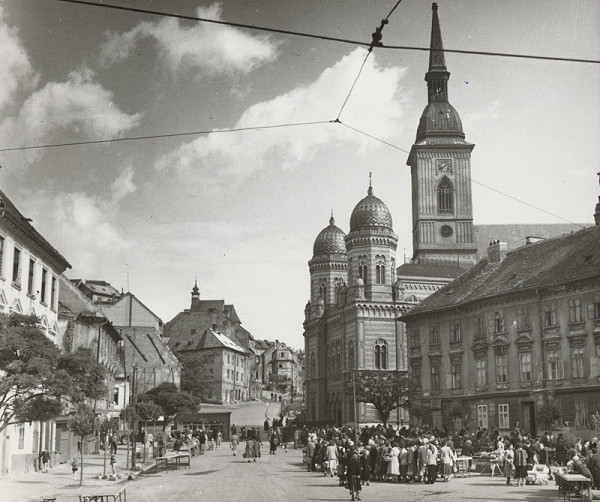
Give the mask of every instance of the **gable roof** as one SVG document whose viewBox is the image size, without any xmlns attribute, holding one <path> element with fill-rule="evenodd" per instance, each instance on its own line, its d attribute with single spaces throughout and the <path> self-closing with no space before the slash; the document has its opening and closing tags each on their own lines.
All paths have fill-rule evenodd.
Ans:
<svg viewBox="0 0 600 502">
<path fill-rule="evenodd" d="M 488 259 L 483 259 L 471 269 L 447 285 L 431 295 L 401 318 L 408 319 L 416 315 L 455 307 L 469 303 L 502 295 L 541 288 L 549 288 L 600 277 L 600 226 L 593 226 L 572 233 L 524 246 L 509 253 L 501 263 L 488 263 Z"/>
<path fill-rule="evenodd" d="M 58 266 L 56 272 L 61 273 L 67 268 L 71 268 L 71 264 L 29 223 L 28 219 L 23 216 L 12 202 L 1 189 L 0 192 L 0 202 L 5 206 L 1 208 L 3 219 L 8 222 L 19 231 L 31 239 L 51 257 Z"/>
<path fill-rule="evenodd" d="M 154 329 L 146 327 L 128 326 L 118 328 L 125 342 L 125 352 L 126 360 L 128 365 L 135 361 L 138 366 L 142 367 L 171 366 L 180 367 L 180 362 L 165 342 Z"/>
<path fill-rule="evenodd" d="M 181 347 L 179 343 L 175 343 L 175 349 L 179 352 L 193 351 L 214 348 L 224 348 L 236 351 L 242 353 L 247 353 L 247 351 L 242 347 L 223 334 L 208 328 L 199 337 L 184 342 Z"/>
</svg>

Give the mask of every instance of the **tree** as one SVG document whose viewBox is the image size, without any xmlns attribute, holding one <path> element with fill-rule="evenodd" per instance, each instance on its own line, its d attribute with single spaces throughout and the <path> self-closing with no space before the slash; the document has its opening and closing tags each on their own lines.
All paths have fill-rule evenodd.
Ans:
<svg viewBox="0 0 600 502">
<path fill-rule="evenodd" d="M 545 430 L 550 430 L 554 424 L 557 420 L 561 419 L 562 413 L 560 408 L 556 401 L 548 399 L 545 399 L 537 408 L 536 413 L 537 421 L 543 426 Z"/>
<path fill-rule="evenodd" d="M 406 374 L 396 371 L 361 370 L 354 373 L 354 384 L 357 402 L 363 402 L 372 404 L 377 411 L 380 419 L 386 428 L 391 412 L 399 407 L 405 408 L 409 406 L 408 398 L 413 395 L 416 386 Z M 352 397 L 354 392 L 352 379 L 345 381 L 346 394 Z"/>
<path fill-rule="evenodd" d="M 0 433 L 9 425 L 29 421 L 46 421 L 58 416 L 63 412 L 65 403 L 79 404 L 87 398 L 95 399 L 106 395 L 104 367 L 97 362 L 90 351 L 86 349 L 79 349 L 72 353 L 62 354 L 52 341 L 47 338 L 39 327 L 39 319 L 34 316 L 26 316 L 15 314 L 8 316 L 0 313 Z"/>
<path fill-rule="evenodd" d="M 145 401 L 137 404 L 137 415 L 139 420 L 144 421 L 144 434 L 143 457 L 143 463 L 146 459 L 146 450 L 148 421 L 155 422 L 163 413 L 162 408 L 153 402 L 149 401 Z"/>
<path fill-rule="evenodd" d="M 93 411 L 87 404 L 78 404 L 76 413 L 69 419 L 68 428 L 81 438 L 80 456 L 81 460 L 80 465 L 80 481 L 79 486 L 82 486 L 83 482 L 83 468 L 84 470 L 83 458 L 84 442 L 86 437 L 94 432 L 95 428 L 95 416 Z"/>
<path fill-rule="evenodd" d="M 186 392 L 180 391 L 175 384 L 166 382 L 150 390 L 145 394 L 139 394 L 137 397 L 139 403 L 150 401 L 159 406 L 163 411 L 166 416 L 172 416 L 181 412 L 192 412 L 197 411 L 200 399 Z"/>
<path fill-rule="evenodd" d="M 182 362 L 181 389 L 194 395 L 199 397 L 202 401 L 207 402 L 214 401 L 218 398 L 216 390 L 217 388 L 217 382 L 210 370 L 214 365 L 215 354 L 201 352 L 183 356 L 178 354 Z"/>
<path fill-rule="evenodd" d="M 462 406 L 456 401 L 451 401 L 449 405 L 444 409 L 443 416 L 443 424 L 444 430 L 448 433 L 454 434 L 455 430 L 456 424 L 457 419 L 461 419 L 461 422 L 464 418 L 464 412 Z"/>
</svg>

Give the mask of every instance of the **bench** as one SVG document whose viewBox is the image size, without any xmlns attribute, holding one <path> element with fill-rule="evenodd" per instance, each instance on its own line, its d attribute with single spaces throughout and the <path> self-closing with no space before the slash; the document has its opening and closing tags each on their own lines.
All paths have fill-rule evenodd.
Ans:
<svg viewBox="0 0 600 502">
<path fill-rule="evenodd" d="M 112 494 L 98 493 L 90 495 L 79 495 L 79 502 L 126 502 L 126 487 L 122 487 L 118 492 Z"/>
<path fill-rule="evenodd" d="M 556 483 L 558 487 L 559 495 L 563 497 L 563 501 L 570 500 L 574 498 L 581 500 L 591 500 L 591 479 L 588 478 L 580 474 L 567 474 L 556 472 L 555 475 Z"/>
<path fill-rule="evenodd" d="M 190 468 L 191 462 L 191 455 L 188 453 L 181 453 L 179 454 L 160 457 L 155 457 L 155 462 L 157 469 L 163 468 L 167 471 L 169 470 L 169 466 L 174 466 L 172 467 L 179 470 L 182 466 L 185 467 Z"/>
</svg>

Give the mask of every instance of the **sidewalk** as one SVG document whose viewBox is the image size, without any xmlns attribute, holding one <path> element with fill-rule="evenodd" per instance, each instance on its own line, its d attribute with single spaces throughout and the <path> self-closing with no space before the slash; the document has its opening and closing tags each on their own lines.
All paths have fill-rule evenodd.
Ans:
<svg viewBox="0 0 600 502">
<path fill-rule="evenodd" d="M 24 475 L 0 479 L 0 485 L 1 501 L 6 502 L 36 502 L 45 497 L 60 496 L 60 502 L 79 502 L 79 496 L 99 492 L 110 494 L 116 492 L 126 484 L 129 475 L 137 476 L 141 470 L 133 471 L 125 468 L 127 452 L 126 446 L 119 446 L 116 457 L 117 463 L 115 469 L 119 480 L 99 479 L 104 473 L 104 453 L 102 449 L 99 455 L 88 455 L 84 457 L 83 476 L 83 486 L 79 488 L 79 470 L 75 481 L 72 478 L 71 461 L 51 467 L 47 473 L 35 472 Z M 137 459 L 136 465 L 144 470 L 154 465 L 154 461 L 149 458 L 149 452 L 147 452 L 146 464 L 141 467 L 141 459 Z M 109 476 L 111 472 L 110 463 L 110 455 L 107 451 L 106 464 L 106 475 Z"/>
</svg>

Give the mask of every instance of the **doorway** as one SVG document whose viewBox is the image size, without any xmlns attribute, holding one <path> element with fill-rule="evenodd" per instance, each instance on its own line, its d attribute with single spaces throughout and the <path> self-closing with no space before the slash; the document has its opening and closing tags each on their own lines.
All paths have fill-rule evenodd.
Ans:
<svg viewBox="0 0 600 502">
<path fill-rule="evenodd" d="M 522 405 L 522 419 L 523 417 L 522 425 L 522 432 L 531 433 L 532 435 L 536 435 L 535 406 L 533 402 L 523 402 Z"/>
</svg>

